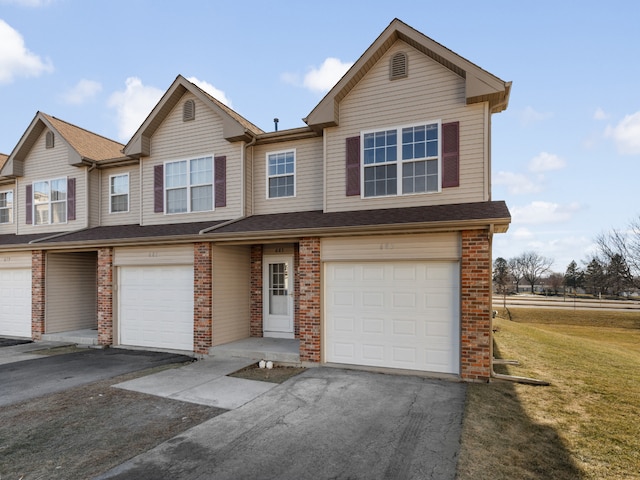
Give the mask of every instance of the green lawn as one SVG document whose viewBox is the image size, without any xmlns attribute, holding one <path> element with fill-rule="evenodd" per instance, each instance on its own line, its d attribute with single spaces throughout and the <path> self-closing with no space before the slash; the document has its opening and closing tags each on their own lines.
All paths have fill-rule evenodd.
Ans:
<svg viewBox="0 0 640 480">
<path fill-rule="evenodd" d="M 551 386 L 545 387 L 495 381 L 490 384 L 469 385 L 458 479 L 625 479 L 640 478 L 640 312 L 569 311 L 544 309 L 512 308 L 509 315 L 503 310 L 495 321 L 495 357 L 520 360 L 520 366 L 496 366 L 496 372 L 537 378 L 551 382 Z"/>
</svg>

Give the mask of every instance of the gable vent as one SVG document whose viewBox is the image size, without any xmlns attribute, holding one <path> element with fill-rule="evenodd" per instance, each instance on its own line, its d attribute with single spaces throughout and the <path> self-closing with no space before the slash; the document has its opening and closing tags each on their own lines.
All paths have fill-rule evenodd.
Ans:
<svg viewBox="0 0 640 480">
<path fill-rule="evenodd" d="M 390 62 L 390 80 L 396 80 L 394 79 L 404 78 L 408 76 L 408 59 L 406 53 L 400 52 L 393 55 Z"/>
<path fill-rule="evenodd" d="M 195 118 L 195 104 L 194 100 L 186 100 L 183 106 L 183 121 L 187 121 L 194 120 Z"/>
<path fill-rule="evenodd" d="M 54 134 L 51 130 L 46 132 L 45 141 L 45 148 L 49 149 L 54 148 Z"/>
</svg>

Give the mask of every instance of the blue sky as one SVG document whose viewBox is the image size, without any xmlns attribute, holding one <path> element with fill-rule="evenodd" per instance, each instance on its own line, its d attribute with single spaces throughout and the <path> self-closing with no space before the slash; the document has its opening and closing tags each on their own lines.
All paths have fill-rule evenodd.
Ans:
<svg viewBox="0 0 640 480">
<path fill-rule="evenodd" d="M 514 81 L 509 110 L 493 116 L 493 145 L 492 160 L 493 200 L 506 200 L 513 216 L 509 232 L 494 237 L 494 256 L 510 258 L 530 249 L 555 260 L 554 270 L 562 272 L 573 258 L 579 263 L 593 253 L 594 236 L 613 228 L 623 228 L 640 213 L 640 95 L 637 82 L 640 77 L 640 2 L 612 0 L 608 2 L 541 0 L 534 2 L 494 1 L 325 1 L 321 2 L 257 1 L 66 0 L 0 0 L 0 153 L 10 153 L 38 110 L 125 143 L 178 74 L 189 77 L 264 130 L 273 130 L 273 117 L 280 118 L 279 129 L 303 126 L 302 121 L 351 63 L 355 61 L 395 17 L 506 81 Z"/>
</svg>

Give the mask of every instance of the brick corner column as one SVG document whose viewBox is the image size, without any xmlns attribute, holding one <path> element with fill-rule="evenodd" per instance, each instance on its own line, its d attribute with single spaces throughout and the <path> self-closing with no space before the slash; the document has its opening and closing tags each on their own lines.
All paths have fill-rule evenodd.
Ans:
<svg viewBox="0 0 640 480">
<path fill-rule="evenodd" d="M 212 316 L 213 312 L 212 293 L 212 280 L 213 266 L 211 252 L 211 244 L 207 242 L 194 243 L 194 352 L 198 354 L 208 354 L 209 349 L 212 345 Z"/>
<path fill-rule="evenodd" d="M 301 239 L 299 245 L 299 300 L 300 360 L 304 362 L 321 362 L 321 340 L 320 336 L 321 326 L 321 304 L 320 295 L 321 291 L 320 278 L 320 239 L 315 237 Z"/>
<path fill-rule="evenodd" d="M 31 331 L 32 339 L 37 340 L 41 340 L 42 336 L 45 332 L 45 303 L 46 299 L 45 295 L 46 251 L 34 250 L 32 253 L 32 284 L 31 288 L 32 298 L 31 310 L 32 308 Z"/>
<path fill-rule="evenodd" d="M 263 337 L 263 284 L 263 245 L 251 245 L 250 262 L 250 337 Z"/>
<path fill-rule="evenodd" d="M 470 381 L 489 382 L 491 375 L 492 336 L 491 327 L 491 278 L 492 266 L 490 233 L 486 230 L 470 230 L 462 232 L 461 297 L 461 377 L 465 380 Z"/>
<path fill-rule="evenodd" d="M 98 249 L 97 282 L 97 310 L 98 332 L 98 344 L 104 346 L 108 346 L 113 344 L 113 334 L 114 330 L 113 325 L 113 248 L 108 247 Z"/>
</svg>

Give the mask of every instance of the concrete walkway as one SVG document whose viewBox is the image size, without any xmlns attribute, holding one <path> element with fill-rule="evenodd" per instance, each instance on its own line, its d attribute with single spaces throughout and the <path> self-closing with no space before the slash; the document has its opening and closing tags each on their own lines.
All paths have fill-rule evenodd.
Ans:
<svg viewBox="0 0 640 480">
<path fill-rule="evenodd" d="M 272 383 L 229 377 L 225 376 L 252 364 L 256 360 L 236 357 L 222 358 L 216 358 L 205 359 L 179 368 L 164 371 L 118 384 L 113 387 L 194 403 L 226 409 L 235 409 L 252 400 L 275 387 L 276 383 Z"/>
<path fill-rule="evenodd" d="M 98 479 L 172 480 L 245 479 L 253 478 L 286 480 L 325 479 L 427 479 L 450 480 L 455 479 L 466 388 L 464 384 L 408 376 L 388 375 L 323 367 L 310 369 L 273 388 L 245 405 L 210 420 L 178 436 L 102 475 Z"/>
</svg>

